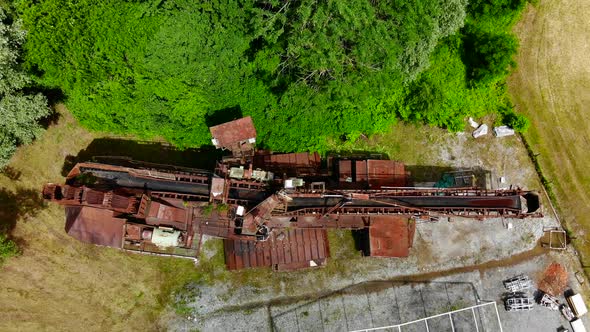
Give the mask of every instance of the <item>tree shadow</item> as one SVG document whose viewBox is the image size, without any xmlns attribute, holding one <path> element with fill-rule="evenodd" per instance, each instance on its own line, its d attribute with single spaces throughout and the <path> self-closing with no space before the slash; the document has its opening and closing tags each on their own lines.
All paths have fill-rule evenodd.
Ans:
<svg viewBox="0 0 590 332">
<path fill-rule="evenodd" d="M 66 176 L 73 167 L 79 162 L 94 161 L 98 161 L 125 166 L 134 166 L 129 163 L 130 159 L 151 163 L 211 170 L 215 167 L 216 161 L 220 159 L 222 151 L 218 150 L 211 146 L 206 146 L 199 149 L 188 149 L 180 150 L 168 144 L 160 142 L 138 141 L 113 138 L 99 138 L 93 140 L 86 148 L 82 150 L 75 156 L 70 155 L 65 158 L 62 170 L 62 175 Z"/>
<path fill-rule="evenodd" d="M 473 70 L 478 64 L 478 60 L 475 55 L 475 42 L 477 37 L 470 26 L 465 26 L 461 31 L 462 40 L 462 44 L 460 50 L 460 56 L 462 61 L 466 68 L 465 73 L 465 79 L 472 87 L 474 83 L 473 78 Z"/>
<path fill-rule="evenodd" d="M 410 174 L 410 183 L 416 184 L 433 183 L 442 187 L 446 186 L 451 187 L 475 187 L 485 189 L 493 189 L 495 186 L 491 172 L 480 167 L 464 168 L 456 168 L 445 166 L 413 165 L 406 165 L 406 169 Z"/>
<path fill-rule="evenodd" d="M 55 110 L 54 106 L 51 106 L 51 110 L 49 115 L 39 120 L 38 122 L 44 129 L 48 129 L 50 126 L 55 125 L 58 123 L 61 117 L 61 114 Z"/>
<path fill-rule="evenodd" d="M 51 125 L 57 124 L 57 123 L 61 116 L 55 109 L 55 105 L 65 100 L 65 95 L 61 89 L 57 88 L 46 87 L 39 85 L 33 85 L 23 89 L 23 93 L 29 95 L 42 94 L 47 98 L 48 104 L 51 110 L 49 115 L 38 121 L 41 126 L 46 129 Z"/>
<path fill-rule="evenodd" d="M 233 106 L 235 107 L 230 107 L 214 111 L 206 115 L 205 121 L 208 127 L 210 127 L 238 119 L 243 117 L 240 106 Z"/>
<path fill-rule="evenodd" d="M 4 174 L 6 177 L 13 181 L 17 181 L 20 179 L 22 172 L 10 166 L 5 166 L 4 168 L 0 170 L 0 173 Z"/>
<path fill-rule="evenodd" d="M 329 159 L 330 157 L 334 158 L 361 159 L 371 159 L 386 160 L 390 160 L 389 155 L 385 153 L 371 151 L 363 150 L 353 150 L 349 151 L 328 151 L 326 155 Z"/>
<path fill-rule="evenodd" d="M 6 234 L 8 238 L 14 240 L 21 249 L 27 242 L 23 239 L 13 237 L 12 233 L 16 225 L 19 220 L 26 222 L 28 219 L 37 215 L 40 210 L 46 206 L 46 204 L 38 190 L 22 188 L 18 187 L 15 192 L 4 188 L 0 188 L 0 233 Z"/>
</svg>

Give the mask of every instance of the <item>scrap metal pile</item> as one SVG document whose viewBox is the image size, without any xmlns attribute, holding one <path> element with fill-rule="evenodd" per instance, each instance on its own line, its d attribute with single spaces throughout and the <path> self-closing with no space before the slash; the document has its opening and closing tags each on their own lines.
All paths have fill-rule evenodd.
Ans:
<svg viewBox="0 0 590 332">
<path fill-rule="evenodd" d="M 210 128 L 215 147 L 231 151 L 232 155 L 221 159 L 213 171 L 141 163 L 127 160 L 110 163 L 78 163 L 69 173 L 64 184 L 46 184 L 43 189 L 43 197 L 66 207 L 66 233 L 84 242 L 142 252 L 196 258 L 203 234 L 225 239 L 226 263 L 230 269 L 264 266 L 270 266 L 276 269 L 290 269 L 324 265 L 329 254 L 326 230 L 330 228 L 364 230 L 367 240 L 367 253 L 373 256 L 406 257 L 412 245 L 416 219 L 431 219 L 438 216 L 457 216 L 480 219 L 491 217 L 523 218 L 541 216 L 539 199 L 537 193 L 518 190 L 486 190 L 474 188 L 411 188 L 404 163 L 388 160 L 329 158 L 323 162 L 317 153 L 276 154 L 255 149 L 256 133 L 251 119 L 247 117 Z"/>
</svg>

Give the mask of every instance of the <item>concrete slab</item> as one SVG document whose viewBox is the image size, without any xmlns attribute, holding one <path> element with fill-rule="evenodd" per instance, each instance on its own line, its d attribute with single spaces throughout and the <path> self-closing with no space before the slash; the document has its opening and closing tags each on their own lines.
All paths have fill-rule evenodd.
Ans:
<svg viewBox="0 0 590 332">
<path fill-rule="evenodd" d="M 382 291 L 369 293 L 368 295 L 369 303 L 371 309 L 373 322 L 373 327 L 386 326 L 402 323 L 397 302 L 394 285 L 393 283 L 387 283 Z"/>
<path fill-rule="evenodd" d="M 298 329 L 301 331 L 323 331 L 322 320 L 322 315 L 319 303 L 317 302 L 313 302 L 300 307 L 296 309 L 296 317 Z"/>
<path fill-rule="evenodd" d="M 334 296 L 334 297 L 323 298 L 318 301 L 322 312 L 323 321 L 322 322 L 325 331 L 348 331 L 347 320 L 345 314 L 344 308 L 344 304 L 342 298 Z"/>
<path fill-rule="evenodd" d="M 351 294 L 347 293 L 342 294 L 342 299 L 345 315 L 347 322 L 347 328 L 350 330 L 355 330 L 365 328 L 369 326 L 373 326 L 370 307 L 369 306 L 369 301 L 366 293 L 356 293 L 356 292 Z"/>
</svg>

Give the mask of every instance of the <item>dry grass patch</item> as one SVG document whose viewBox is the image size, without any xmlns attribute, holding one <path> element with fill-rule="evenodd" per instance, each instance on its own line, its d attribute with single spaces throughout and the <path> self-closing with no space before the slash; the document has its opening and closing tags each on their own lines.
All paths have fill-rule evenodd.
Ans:
<svg viewBox="0 0 590 332">
<path fill-rule="evenodd" d="M 555 195 L 564 226 L 569 228 L 576 247 L 582 256 L 582 265 L 590 265 L 590 243 L 585 239 L 590 228 L 590 174 L 587 169 L 590 164 L 590 56 L 590 44 L 587 39 L 590 34 L 590 21 L 587 16 L 590 11 L 590 2 L 583 0 L 569 0 L 559 1 L 541 0 L 535 7 L 529 6 L 515 30 L 520 39 L 520 48 L 517 60 L 519 67 L 509 80 L 510 90 L 519 112 L 528 116 L 531 120 L 532 127 L 525 136 L 538 159 L 543 172 L 550 182 L 550 187 Z"/>
<path fill-rule="evenodd" d="M 61 116 L 58 124 L 51 126 L 40 140 L 29 146 L 20 148 L 12 160 L 7 171 L 0 175 L 0 185 L 4 194 L 0 196 L 0 211 L 3 227 L 9 230 L 22 249 L 22 254 L 7 261 L 0 269 L 0 277 L 4 285 L 0 289 L 0 331 L 102 331 L 157 330 L 154 322 L 169 300 L 168 293 L 184 281 L 171 276 L 195 269 L 191 261 L 165 259 L 125 253 L 118 250 L 83 244 L 67 236 L 63 230 L 65 218 L 62 206 L 44 203 L 39 193 L 45 182 L 63 182 L 62 167 L 66 156 L 75 155 L 99 135 L 92 134 L 81 128 L 67 111 L 60 106 L 59 111 Z"/>
</svg>

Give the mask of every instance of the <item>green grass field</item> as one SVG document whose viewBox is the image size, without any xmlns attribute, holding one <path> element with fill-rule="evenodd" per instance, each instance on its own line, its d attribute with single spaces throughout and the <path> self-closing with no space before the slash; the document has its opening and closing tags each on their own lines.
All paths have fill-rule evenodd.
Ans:
<svg viewBox="0 0 590 332">
<path fill-rule="evenodd" d="M 590 229 L 590 155 L 590 59 L 590 45 L 587 40 L 590 33 L 590 22 L 586 14 L 590 11 L 590 2 L 582 0 L 568 0 L 558 1 L 542 0 L 535 6 L 529 6 L 515 30 L 520 39 L 521 46 L 517 60 L 519 67 L 509 80 L 510 91 L 518 111 L 528 116 L 531 120 L 531 128 L 525 136 L 538 160 L 544 174 L 550 182 L 550 188 L 554 195 L 564 226 L 570 230 L 574 239 L 573 243 L 580 253 L 583 265 L 590 265 L 590 244 L 587 240 Z"/>
</svg>

